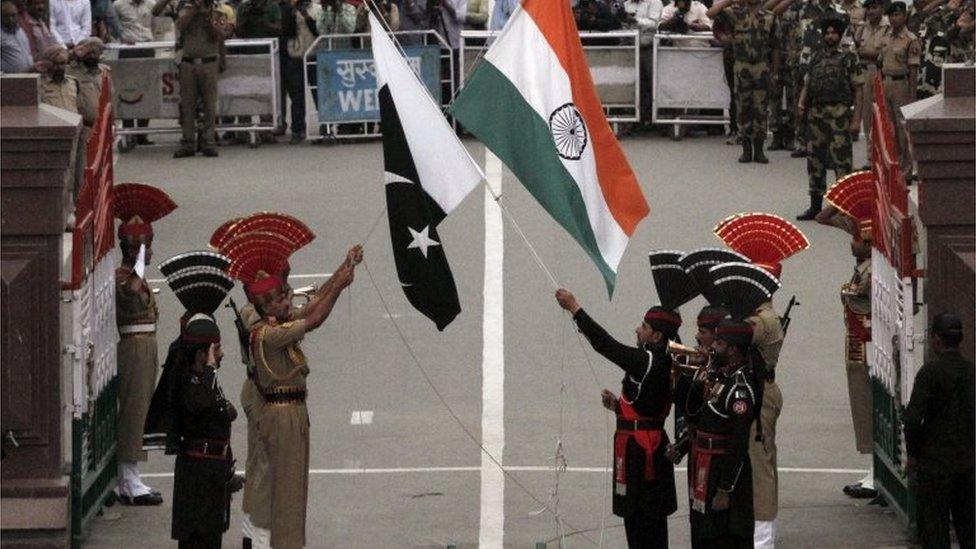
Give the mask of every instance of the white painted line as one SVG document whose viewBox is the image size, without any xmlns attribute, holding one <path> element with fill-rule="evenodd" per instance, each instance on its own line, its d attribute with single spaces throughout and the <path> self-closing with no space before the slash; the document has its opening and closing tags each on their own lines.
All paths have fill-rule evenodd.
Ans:
<svg viewBox="0 0 976 549">
<path fill-rule="evenodd" d="M 499 462 L 503 463 L 504 444 L 504 318 L 503 295 L 504 290 L 503 269 L 503 223 L 501 208 L 492 197 L 490 190 L 485 188 L 485 229 L 483 331 L 482 426 L 482 444 L 485 450 Z M 481 458 L 481 465 L 479 547 L 483 549 L 502 549 L 504 541 L 504 472 L 483 452 Z M 499 196 L 502 190 L 502 169 L 500 160 L 486 149 L 486 184 Z"/>
<path fill-rule="evenodd" d="M 351 415 L 350 424 L 355 425 L 368 425 L 372 423 L 373 415 L 373 411 L 353 411 Z"/>
<path fill-rule="evenodd" d="M 347 475 L 370 474 L 450 473 L 463 472 L 480 472 L 484 470 L 484 466 L 457 466 L 455 467 L 427 467 L 375 468 L 340 468 L 310 469 L 310 475 Z M 835 475 L 863 475 L 869 471 L 865 469 L 826 468 L 814 468 L 780 467 L 779 473 Z M 509 466 L 504 468 L 508 472 L 524 472 L 528 473 L 543 472 L 547 473 L 552 471 L 551 466 Z M 571 473 L 592 473 L 609 474 L 609 469 L 602 467 L 568 467 L 565 471 Z M 173 477 L 172 471 L 162 473 L 142 473 L 141 478 L 169 478 Z M 686 472 L 686 467 L 676 467 L 675 472 Z"/>
</svg>

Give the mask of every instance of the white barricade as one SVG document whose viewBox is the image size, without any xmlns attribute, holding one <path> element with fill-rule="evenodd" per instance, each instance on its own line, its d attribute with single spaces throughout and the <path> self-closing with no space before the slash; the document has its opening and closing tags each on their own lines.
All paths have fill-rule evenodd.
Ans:
<svg viewBox="0 0 976 549">
<path fill-rule="evenodd" d="M 672 34 L 668 33 L 656 33 L 653 43 L 653 89 L 651 113 L 651 124 L 672 124 L 677 137 L 679 124 L 729 124 L 730 91 L 725 81 L 722 48 L 710 46 L 711 33 Z M 704 115 L 686 110 L 722 110 L 722 115 Z M 664 116 L 660 111 L 665 109 L 672 112 Z M 681 113 L 672 113 L 678 109 Z"/>
<path fill-rule="evenodd" d="M 333 139 L 375 137 L 381 135 L 379 128 L 379 105 L 369 33 L 322 35 L 316 39 L 304 54 L 307 138 L 323 137 Z M 400 31 L 392 34 L 404 49 L 410 63 L 436 101 L 443 105 L 449 103 L 455 92 L 454 62 L 449 45 L 436 31 Z M 340 131 L 341 127 L 354 128 L 354 132 L 346 133 Z"/>
<path fill-rule="evenodd" d="M 597 93 L 600 98 L 609 122 L 613 123 L 628 122 L 638 122 L 640 113 L 640 48 L 638 31 L 634 30 L 607 32 L 581 32 L 580 37 Z M 464 81 L 486 50 L 492 38 L 498 31 L 481 31 L 463 30 L 461 34 L 460 84 L 463 88 Z"/>
<path fill-rule="evenodd" d="M 218 76 L 217 130 L 238 130 L 253 133 L 275 131 L 281 117 L 279 54 L 277 38 L 266 39 L 226 40 L 226 70 Z M 111 67 L 114 93 L 113 104 L 116 120 L 179 120 L 180 91 L 177 59 L 174 42 L 151 42 L 132 45 L 109 44 L 102 61 Z M 161 126 L 150 123 L 150 127 L 119 128 L 118 133 L 124 135 L 179 132 L 179 127 L 172 124 Z M 244 118 L 244 122 L 222 122 L 222 118 Z"/>
</svg>

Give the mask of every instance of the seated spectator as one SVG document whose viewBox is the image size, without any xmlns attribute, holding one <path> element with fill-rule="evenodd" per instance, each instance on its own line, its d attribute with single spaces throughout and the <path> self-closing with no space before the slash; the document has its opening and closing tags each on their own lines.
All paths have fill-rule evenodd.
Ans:
<svg viewBox="0 0 976 549">
<path fill-rule="evenodd" d="M 375 5 L 376 5 L 379 11 L 378 16 L 387 23 L 386 24 L 390 31 L 397 32 L 400 28 L 400 24 L 399 9 L 396 3 L 392 0 L 379 0 Z"/>
<path fill-rule="evenodd" d="M 430 19 L 427 7 L 427 0 L 397 0 L 399 4 L 399 11 L 401 19 L 401 30 L 410 31 L 428 30 Z M 418 36 L 406 35 L 401 38 L 400 42 L 405 45 L 420 44 L 423 40 Z"/>
<path fill-rule="evenodd" d="M 578 30 L 582 32 L 589 31 L 605 32 L 619 29 L 621 25 L 619 19 L 613 15 L 609 6 L 601 0 L 581 0 L 576 8 L 574 8 L 574 13 L 578 13 L 578 20 L 577 22 Z"/>
<path fill-rule="evenodd" d="M 105 42 L 121 39 L 121 28 L 116 10 L 111 0 L 91 0 L 92 29 L 92 35 L 100 38 Z"/>
<path fill-rule="evenodd" d="M 120 38 L 123 43 L 131 45 L 142 42 L 149 42 L 153 41 L 152 24 L 152 4 L 146 0 L 115 0 L 114 7 L 118 17 L 120 29 Z"/>
<path fill-rule="evenodd" d="M 51 30 L 59 44 L 70 50 L 82 40 L 92 35 L 92 10 L 89 0 L 50 0 L 49 5 Z"/>
<path fill-rule="evenodd" d="M 152 8 L 153 19 L 152 23 L 153 41 L 171 41 L 175 40 L 175 22 L 178 17 L 178 0 L 157 0 Z"/>
<path fill-rule="evenodd" d="M 0 44 L 0 72 L 7 73 L 20 73 L 29 72 L 33 65 L 33 58 L 31 54 L 29 41 L 27 35 L 18 23 L 18 16 L 19 10 L 12 0 L 4 0 L 0 6 L 0 36 L 2 36 L 2 44 Z"/>
<path fill-rule="evenodd" d="M 49 46 L 58 45 L 58 41 L 52 32 L 48 22 L 49 18 L 46 0 L 27 0 L 26 9 L 20 10 L 19 15 L 19 24 L 27 36 L 30 43 L 31 56 L 36 57 Z"/>
<path fill-rule="evenodd" d="M 708 8 L 697 0 L 675 0 L 675 2 L 663 8 L 661 16 L 660 30 L 667 32 L 679 33 L 698 32 L 707 32 L 711 30 L 712 21 L 706 15 Z"/>
<path fill-rule="evenodd" d="M 468 30 L 485 30 L 488 20 L 489 15 L 488 10 L 488 0 L 468 0 L 467 9 L 464 21 L 464 28 Z"/>
<path fill-rule="evenodd" d="M 519 4 L 519 0 L 496 0 L 492 13 L 489 28 L 492 30 L 498 30 L 502 29 Z"/>
</svg>

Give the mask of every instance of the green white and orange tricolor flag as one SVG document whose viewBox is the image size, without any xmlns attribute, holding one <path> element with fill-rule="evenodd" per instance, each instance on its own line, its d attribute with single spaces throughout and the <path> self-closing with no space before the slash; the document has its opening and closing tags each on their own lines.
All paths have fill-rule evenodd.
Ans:
<svg viewBox="0 0 976 549">
<path fill-rule="evenodd" d="M 504 162 L 541 205 L 578 241 L 600 270 L 612 295 L 617 269 L 631 235 L 649 210 L 638 182 L 605 117 L 588 68 L 568 0 L 525 0 L 497 37 L 453 103 L 453 112 L 458 120 Z"/>
</svg>

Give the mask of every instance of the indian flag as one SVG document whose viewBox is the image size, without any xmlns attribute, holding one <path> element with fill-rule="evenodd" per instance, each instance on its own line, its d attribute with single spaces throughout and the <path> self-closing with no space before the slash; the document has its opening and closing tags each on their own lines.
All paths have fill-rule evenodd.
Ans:
<svg viewBox="0 0 976 549">
<path fill-rule="evenodd" d="M 617 269 L 631 235 L 650 210 L 634 174 L 605 117 L 591 78 L 568 0 L 525 0 L 498 36 L 453 103 L 455 117 L 505 163 L 541 205 L 578 241 L 600 270 L 612 295 Z"/>
</svg>

